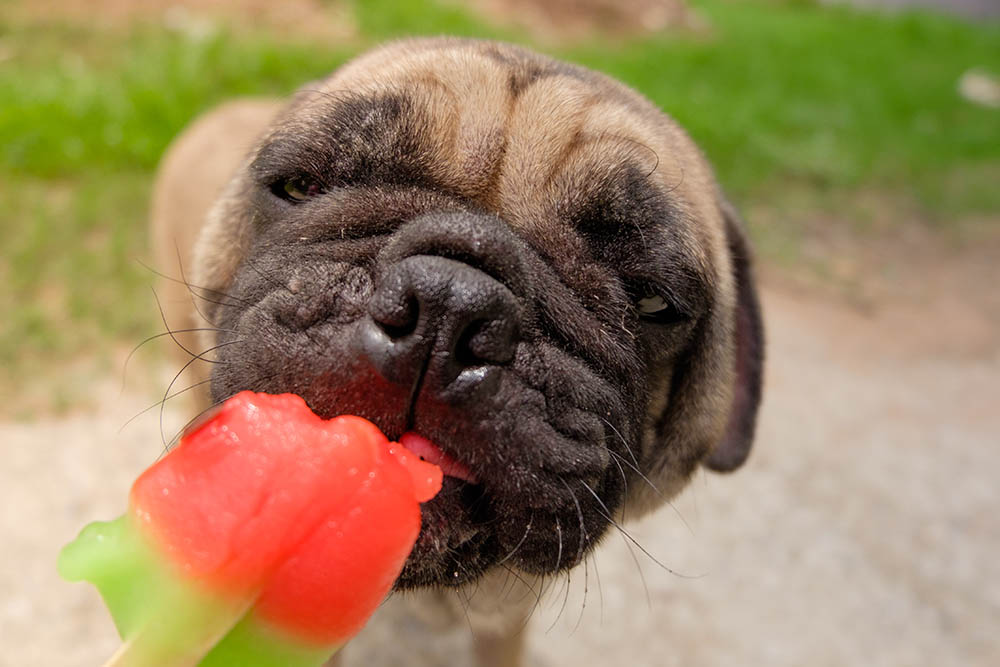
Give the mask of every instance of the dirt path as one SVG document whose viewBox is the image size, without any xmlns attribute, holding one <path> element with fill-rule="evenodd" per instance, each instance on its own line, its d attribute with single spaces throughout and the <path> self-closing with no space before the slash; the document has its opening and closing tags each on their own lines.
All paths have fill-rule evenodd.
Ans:
<svg viewBox="0 0 1000 667">
<path fill-rule="evenodd" d="M 964 267 L 959 280 L 929 264 L 920 281 L 889 306 L 869 303 L 861 310 L 768 280 L 764 298 L 770 340 L 766 395 L 757 448 L 747 467 L 729 478 L 702 473 L 676 504 L 631 528 L 636 539 L 671 569 L 697 578 L 673 576 L 639 554 L 642 576 L 621 538 L 611 537 L 588 570 L 585 607 L 583 575 L 575 576 L 565 605 L 562 587 L 542 607 L 530 631 L 531 654 L 536 665 L 589 665 L 620 661 L 632 665 L 814 665 L 1000 665 L 1000 521 L 996 518 L 1000 491 L 1000 412 L 996 399 L 1000 378 L 1000 310 L 988 287 L 977 301 L 961 295 L 993 272 L 988 263 Z M 0 560 L 0 665 L 96 666 L 117 645 L 114 632 L 91 588 L 59 582 L 53 566 L 56 552 L 86 520 L 119 514 L 130 480 L 159 450 L 156 418 L 140 420 L 118 434 L 122 422 L 143 407 L 143 399 L 128 394 L 98 414 L 39 424 L 0 424 L 3 551 Z M 401 651 L 394 661 L 375 663 L 364 656 L 386 636 L 374 626 L 353 649 L 352 664 L 467 664 L 453 653 L 467 651 L 464 638 L 447 636 L 422 658 L 410 642 L 393 642 Z M 396 626 L 394 636 L 420 633 L 419 625 Z"/>
</svg>

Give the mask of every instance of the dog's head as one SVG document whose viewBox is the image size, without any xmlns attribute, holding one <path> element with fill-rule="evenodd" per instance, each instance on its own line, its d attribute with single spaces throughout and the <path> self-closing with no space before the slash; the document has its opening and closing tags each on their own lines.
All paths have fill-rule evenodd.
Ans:
<svg viewBox="0 0 1000 667">
<path fill-rule="evenodd" d="M 536 574 L 577 564 L 619 516 L 647 511 L 677 492 L 700 464 L 727 471 L 742 464 L 751 443 L 760 391 L 761 327 L 744 234 L 696 146 L 676 125 L 637 93 L 602 75 L 507 45 L 459 40 L 423 40 L 398 43 L 369 53 L 299 92 L 252 153 L 213 211 L 196 250 L 195 282 L 218 292 L 208 316 L 219 329 L 211 392 L 217 401 L 243 389 L 300 394 L 319 415 L 356 414 L 371 419 L 392 439 L 413 431 L 431 441 L 420 450 L 448 471 L 443 492 L 424 507 L 423 531 L 400 581 L 401 586 L 464 583 L 501 562 Z"/>
</svg>

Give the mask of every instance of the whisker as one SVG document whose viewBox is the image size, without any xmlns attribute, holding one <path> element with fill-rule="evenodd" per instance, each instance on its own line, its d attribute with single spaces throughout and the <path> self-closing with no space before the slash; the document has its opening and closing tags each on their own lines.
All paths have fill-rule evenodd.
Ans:
<svg viewBox="0 0 1000 667">
<path fill-rule="evenodd" d="M 461 561 L 461 555 L 457 549 L 449 548 L 449 551 L 457 557 L 453 561 L 454 567 L 464 573 L 468 579 L 473 579 L 474 587 L 467 597 L 467 601 L 471 603 L 472 600 L 481 588 L 481 578 L 476 577 L 470 572 L 469 568 L 463 565 Z M 461 589 L 467 589 L 467 585 L 463 585 Z"/>
<path fill-rule="evenodd" d="M 197 355 L 189 349 L 177 339 L 174 333 L 166 319 L 164 309 L 155 289 L 151 287 L 151 290 L 163 324 L 167 334 L 179 348 L 192 357 L 197 357 Z"/>
<path fill-rule="evenodd" d="M 145 408 L 127 420 L 121 427 L 118 432 L 119 436 L 123 432 L 126 427 L 142 415 L 159 406 L 163 403 L 193 389 L 210 382 L 210 378 L 195 383 L 168 396 L 164 399 L 153 404 Z"/>
<path fill-rule="evenodd" d="M 531 609 L 524 619 L 518 631 L 519 632 L 523 632 L 526 628 L 528 623 L 540 606 L 543 597 L 545 593 L 545 575 L 539 575 L 539 586 L 536 597 Z"/>
<path fill-rule="evenodd" d="M 233 304 L 229 304 L 218 300 L 208 298 L 203 294 L 196 293 L 193 287 L 186 277 L 184 269 L 184 264 L 179 247 L 175 241 L 175 250 L 182 281 L 191 297 L 191 303 L 195 310 L 202 319 L 212 324 L 215 322 L 203 311 L 199 300 L 209 303 L 224 307 L 233 307 Z M 216 290 L 208 290 L 217 294 L 221 294 L 227 299 L 235 299 L 241 304 L 247 306 L 252 305 L 251 301 L 239 299 L 227 293 L 221 293 Z M 200 288 L 204 291 L 206 288 Z"/>
<path fill-rule="evenodd" d="M 453 591 L 458 599 L 463 611 L 470 633 L 475 637 L 475 632 L 469 611 L 471 607 L 471 599 L 475 592 L 471 595 L 467 596 L 463 596 L 464 587 L 458 587 L 453 589 Z M 469 575 L 469 570 L 463 566 L 459 559 L 455 558 L 453 561 L 453 566 Z M 448 550 L 457 555 L 457 550 L 453 549 Z M 478 582 L 475 590 L 478 591 Z"/>
<path fill-rule="evenodd" d="M 527 537 L 533 524 L 533 511 L 529 517 L 529 520 L 524 533 L 519 541 L 511 551 L 496 564 L 500 565 L 503 564 L 512 557 L 523 544 Z"/>
<path fill-rule="evenodd" d="M 181 265 L 182 278 L 179 279 L 164 273 L 150 266 L 141 260 L 135 260 L 145 269 L 157 276 L 174 283 L 184 285 L 192 296 L 207 302 L 230 307 L 240 304 L 245 305 L 251 305 L 252 301 L 241 298 L 223 291 L 194 284 L 187 281 L 184 277 L 183 267 Z M 220 301 L 215 301 L 201 294 L 194 292 L 195 289 L 214 294 L 224 298 L 232 300 L 237 303 L 228 303 Z"/>
<path fill-rule="evenodd" d="M 612 457 L 612 461 L 618 469 L 623 482 L 623 501 L 621 509 L 621 519 L 623 523 L 626 519 L 625 513 L 626 509 L 629 489 L 627 477 L 621 464 L 618 460 L 621 457 L 609 449 L 608 450 Z"/>
<path fill-rule="evenodd" d="M 207 414 L 224 403 L 226 399 L 222 399 L 213 402 L 200 411 L 183 425 L 170 439 L 167 449 L 175 445 L 178 441 L 182 439 L 187 429 L 203 418 Z"/>
<path fill-rule="evenodd" d="M 615 135 L 616 138 L 622 141 L 644 149 L 653 155 L 654 159 L 654 165 L 650 171 L 646 174 L 645 178 L 649 178 L 658 169 L 660 162 L 660 158 L 658 152 L 654 149 L 646 144 L 632 138 Z"/>
<path fill-rule="evenodd" d="M 620 532 L 619 534 L 622 535 L 623 541 L 635 565 L 643 586 L 648 610 L 652 612 L 652 604 L 650 591 L 640 563 L 631 544 L 625 539 L 624 534 Z"/>
<path fill-rule="evenodd" d="M 626 440 L 618 430 L 612 423 L 602 416 L 598 415 L 602 422 L 612 430 L 622 443 L 632 460 L 637 472 L 639 468 L 639 463 L 634 453 Z M 650 482 L 651 486 L 655 489 L 657 488 Z"/>
<path fill-rule="evenodd" d="M 561 476 L 560 480 L 570 494 L 576 508 L 580 529 L 580 538 L 578 542 L 578 548 L 574 563 L 579 562 L 583 554 L 585 542 L 590 540 L 586 530 L 584 516 L 578 499 L 570 486 Z"/>
<path fill-rule="evenodd" d="M 470 603 L 467 599 L 463 598 L 460 588 L 455 588 L 454 593 L 458 600 L 463 612 L 470 633 L 475 637 L 475 631 L 471 619 L 470 612 L 469 614 Z"/>
<path fill-rule="evenodd" d="M 574 503 L 579 521 L 580 535 L 578 542 L 578 549 L 574 562 L 579 562 L 583 554 L 585 543 L 590 540 L 586 530 L 584 516 L 578 499 L 566 480 L 560 477 L 560 480 L 569 493 Z M 561 608 L 556 618 L 546 632 L 551 631 L 563 614 L 569 597 L 571 581 L 571 574 L 567 572 L 566 589 Z M 561 554 L 561 530 L 560 532 L 560 556 Z M 557 528 L 559 525 L 557 518 Z"/>
<path fill-rule="evenodd" d="M 248 259 L 245 260 L 246 265 L 252 269 L 263 280 L 269 283 L 274 287 L 280 289 L 287 289 L 287 286 L 283 283 L 275 279 L 270 275 L 266 273 L 254 263 Z"/>
<path fill-rule="evenodd" d="M 619 460 L 627 466 L 634 472 L 656 492 L 662 495 L 660 491 L 656 486 L 642 471 L 637 468 L 630 462 L 626 458 L 610 449 L 608 449 L 609 453 L 614 457 Z"/>
<path fill-rule="evenodd" d="M 671 187 L 667 191 L 668 193 L 672 193 L 683 185 L 686 177 L 686 170 L 682 161 L 677 160 L 677 166 L 680 172 L 680 177 L 677 184 Z"/>
<path fill-rule="evenodd" d="M 238 339 L 236 340 L 224 342 L 209 348 L 194 356 L 180 369 L 168 385 L 164 393 L 164 397 L 160 405 L 159 420 L 161 439 L 165 449 L 168 447 L 163 429 L 163 418 L 164 412 L 163 408 L 166 398 L 173 386 L 187 368 L 197 361 L 203 360 L 205 355 L 211 352 L 230 345 L 242 343 L 247 339 Z"/>
<path fill-rule="evenodd" d="M 590 556 L 584 559 L 584 590 L 583 599 L 577 621 L 570 633 L 570 636 L 574 635 L 579 628 L 582 622 L 586 608 L 589 584 L 589 566 Z"/>
<path fill-rule="evenodd" d="M 605 607 L 601 577 L 600 579 L 599 569 L 597 561 L 597 554 L 593 552 L 593 560 L 595 571 L 595 578 L 597 583 L 598 593 L 600 603 L 599 612 L 599 620 L 601 625 L 603 626 L 604 618 L 604 605 Z"/>
<path fill-rule="evenodd" d="M 580 485 L 587 489 L 603 509 L 603 512 L 599 510 L 599 513 L 607 520 L 624 536 L 646 555 L 651 560 L 668 573 L 686 579 L 698 579 L 705 575 L 689 575 L 678 572 L 667 566 L 655 557 L 646 549 L 626 530 L 610 516 L 610 511 L 595 491 L 588 486 L 585 482 L 581 482 Z"/>
<path fill-rule="evenodd" d="M 508 572 L 508 576 L 512 576 L 525 586 L 528 592 L 536 597 L 536 600 L 541 598 L 541 589 L 536 593 L 534 586 L 512 568 L 505 565 L 500 565 Z M 518 599 L 515 603 L 520 602 Z"/>
<path fill-rule="evenodd" d="M 497 598 L 506 601 L 510 595 L 511 587 L 513 584 L 510 568 L 505 568 L 505 574 L 503 582 L 497 594 Z"/>
<path fill-rule="evenodd" d="M 671 509 L 676 516 L 677 516 L 688 531 L 688 533 L 693 537 L 697 536 L 692 527 L 685 518 L 680 510 L 673 501 L 667 501 L 667 504 Z"/>
<path fill-rule="evenodd" d="M 616 464 L 619 459 L 628 466 L 662 498 L 665 496 L 651 480 L 639 470 L 633 466 L 619 454 L 610 449 L 607 450 L 615 460 Z M 691 535 L 695 535 L 694 530 L 672 500 L 666 500 L 666 503 L 681 521 Z M 623 504 L 622 511 L 622 519 L 624 522 L 625 516 L 625 508 Z M 627 498 L 627 483 L 626 481 L 625 494 Z M 620 464 L 619 468 L 621 472 Z"/>
<path fill-rule="evenodd" d="M 309 89 L 302 89 L 298 91 L 298 93 L 307 94 L 313 94 L 322 96 L 334 101 L 342 101 L 351 99 L 352 95 L 345 91 L 325 91 L 311 88 Z"/>
<path fill-rule="evenodd" d="M 204 408 L 180 427 L 171 438 L 167 449 L 181 439 L 186 430 L 205 416 L 205 415 L 224 403 L 231 395 L 214 402 Z M 268 380 L 280 374 L 277 372 L 256 378 L 252 384 L 257 384 Z"/>
<path fill-rule="evenodd" d="M 181 333 L 209 332 L 238 333 L 234 330 L 212 327 L 193 327 L 195 328 L 174 329 L 149 336 L 132 348 L 123 363 L 123 385 L 128 365 L 133 356 L 145 345 L 155 340 L 163 337 Z"/>
<path fill-rule="evenodd" d="M 562 537 L 562 531 L 560 523 L 558 518 L 556 518 L 556 527 L 558 538 L 558 548 L 556 565 L 554 569 L 556 571 L 558 571 L 561 564 L 561 560 L 563 548 Z"/>
<path fill-rule="evenodd" d="M 545 632 L 546 635 L 553 630 L 558 622 L 562 617 L 565 611 L 568 601 L 571 589 L 571 583 L 572 579 L 571 575 L 571 571 L 566 572 L 565 591 L 560 609 L 552 623 Z"/>
</svg>

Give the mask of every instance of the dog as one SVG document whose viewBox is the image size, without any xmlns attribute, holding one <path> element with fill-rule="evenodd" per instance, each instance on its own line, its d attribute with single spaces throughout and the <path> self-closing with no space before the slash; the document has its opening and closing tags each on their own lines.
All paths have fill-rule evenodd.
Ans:
<svg viewBox="0 0 1000 667">
<path fill-rule="evenodd" d="M 232 102 L 200 119 L 176 141 L 162 162 L 153 197 L 152 230 L 158 265 L 177 279 L 161 286 L 166 321 L 200 370 L 193 380 L 202 409 L 241 390 L 299 394 L 319 415 L 356 414 L 375 422 L 392 440 L 411 430 L 433 442 L 423 454 L 446 470 L 443 491 L 423 507 L 422 531 L 395 587 L 441 600 L 443 591 L 476 585 L 481 602 L 464 611 L 479 634 L 482 665 L 520 665 L 522 646 L 515 630 L 529 611 L 525 605 L 489 600 L 490 582 L 514 571 L 524 583 L 575 567 L 623 516 L 632 519 L 649 512 L 681 490 L 699 465 L 719 472 L 738 469 L 750 451 L 761 392 L 763 333 L 749 245 L 740 218 L 725 198 L 700 150 L 679 126 L 638 93 L 607 76 L 509 44 L 438 37 L 394 42 L 359 56 L 323 80 L 307 84 L 284 103 Z"/>
</svg>

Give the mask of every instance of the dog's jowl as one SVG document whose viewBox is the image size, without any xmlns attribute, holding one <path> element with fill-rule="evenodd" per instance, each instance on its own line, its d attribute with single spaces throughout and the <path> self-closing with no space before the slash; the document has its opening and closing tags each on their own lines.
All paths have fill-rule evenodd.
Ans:
<svg viewBox="0 0 1000 667">
<path fill-rule="evenodd" d="M 358 414 L 376 423 L 391 439 L 413 430 L 433 442 L 451 471 L 442 493 L 425 506 L 421 536 L 396 586 L 422 590 L 485 584 L 496 571 L 514 571 L 525 580 L 575 567 L 623 516 L 634 519 L 679 492 L 698 465 L 729 471 L 741 465 L 750 449 L 760 394 L 762 334 L 748 246 L 740 223 L 699 150 L 678 126 L 639 94 L 605 76 L 509 45 L 438 38 L 395 43 L 361 56 L 320 81 L 307 84 L 285 105 L 248 101 L 228 105 L 195 122 L 164 159 L 154 200 L 154 235 L 162 269 L 185 277 L 197 299 L 185 298 L 184 285 L 166 285 L 169 325 L 178 329 L 203 327 L 201 349 L 215 348 L 205 405 L 244 390 L 298 393 L 319 415 Z M 517 662 L 516 642 L 502 637 L 515 623 L 492 626 L 498 639 L 483 660 Z"/>
</svg>

